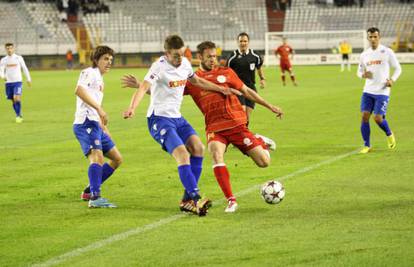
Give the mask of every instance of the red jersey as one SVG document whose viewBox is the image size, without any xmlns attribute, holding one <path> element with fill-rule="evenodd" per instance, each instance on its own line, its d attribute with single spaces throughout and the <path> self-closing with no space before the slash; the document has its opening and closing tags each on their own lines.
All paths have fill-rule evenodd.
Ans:
<svg viewBox="0 0 414 267">
<path fill-rule="evenodd" d="M 289 57 L 289 55 L 293 53 L 293 49 L 288 45 L 280 45 L 274 52 L 280 56 L 280 61 L 283 62 L 290 62 Z"/>
<path fill-rule="evenodd" d="M 237 127 L 237 126 L 247 124 L 247 119 L 246 114 L 241 105 L 236 95 L 224 95 L 218 92 L 208 91 L 199 88 L 188 82 L 187 83 L 184 94 L 189 94 L 202 112 L 205 118 L 206 132 L 217 132 Z M 200 70 L 196 71 L 196 75 L 218 85 L 239 90 L 243 87 L 243 83 L 232 69 L 227 67 L 218 67 L 210 71 L 204 71 Z"/>
</svg>

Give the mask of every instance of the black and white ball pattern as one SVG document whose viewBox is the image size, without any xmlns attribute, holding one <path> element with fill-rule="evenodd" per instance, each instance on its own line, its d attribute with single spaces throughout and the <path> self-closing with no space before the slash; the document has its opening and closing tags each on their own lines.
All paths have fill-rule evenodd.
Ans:
<svg viewBox="0 0 414 267">
<path fill-rule="evenodd" d="M 261 194 L 266 203 L 271 204 L 275 204 L 280 203 L 283 199 L 285 195 L 285 190 L 283 186 L 280 182 L 276 181 L 268 181 L 262 186 L 261 190 Z"/>
</svg>

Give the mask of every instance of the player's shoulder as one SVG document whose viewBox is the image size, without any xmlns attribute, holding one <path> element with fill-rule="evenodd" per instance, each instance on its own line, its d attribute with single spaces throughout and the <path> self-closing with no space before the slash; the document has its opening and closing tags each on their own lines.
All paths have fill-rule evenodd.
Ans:
<svg viewBox="0 0 414 267">
<path fill-rule="evenodd" d="M 259 54 L 255 53 L 257 52 L 252 49 L 250 49 L 251 54 L 256 57 L 259 58 L 260 58 Z"/>
<path fill-rule="evenodd" d="M 393 54 L 395 52 L 389 47 L 384 45 L 380 45 L 380 52 L 384 53 L 384 52 Z"/>
</svg>

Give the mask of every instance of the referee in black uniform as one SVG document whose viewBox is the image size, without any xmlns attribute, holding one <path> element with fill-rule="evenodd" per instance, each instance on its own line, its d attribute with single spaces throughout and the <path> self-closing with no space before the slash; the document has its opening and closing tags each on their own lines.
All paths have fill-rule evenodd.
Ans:
<svg viewBox="0 0 414 267">
<path fill-rule="evenodd" d="M 227 66 L 233 69 L 246 86 L 256 91 L 257 91 L 255 84 L 255 72 L 257 69 L 260 79 L 260 85 L 263 89 L 265 85 L 265 78 L 263 72 L 261 68 L 263 62 L 262 58 L 249 48 L 249 36 L 246 32 L 242 32 L 237 36 L 238 44 L 238 49 L 233 51 L 233 53 L 228 57 L 227 62 Z M 243 107 L 246 112 L 248 122 L 249 124 L 249 117 L 255 106 L 255 103 L 248 99 L 243 96 L 238 96 L 239 99 Z"/>
</svg>

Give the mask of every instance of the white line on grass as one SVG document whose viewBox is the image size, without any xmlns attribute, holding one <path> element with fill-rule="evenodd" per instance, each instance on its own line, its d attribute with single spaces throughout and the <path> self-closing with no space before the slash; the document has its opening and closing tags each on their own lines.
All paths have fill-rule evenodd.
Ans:
<svg viewBox="0 0 414 267">
<path fill-rule="evenodd" d="M 72 258 L 79 256 L 83 254 L 111 244 L 118 241 L 124 240 L 128 238 L 160 227 L 180 219 L 186 216 L 185 214 L 177 214 L 146 225 L 142 226 L 117 234 L 111 236 L 107 238 L 93 243 L 84 247 L 79 248 L 55 257 L 48 260 L 42 263 L 31 265 L 34 267 L 40 267 L 53 266 L 64 262 Z M 333 157 L 329 159 L 301 169 L 286 175 L 276 178 L 276 180 L 282 181 L 290 178 L 313 170 L 322 166 L 327 165 L 340 160 L 344 158 L 348 157 L 357 153 L 357 151 L 352 151 L 347 153 Z M 258 189 L 260 185 L 256 185 L 251 187 L 236 194 L 237 196 L 241 196 L 246 195 Z M 219 204 L 225 200 L 223 199 L 216 201 L 212 204 Z"/>
</svg>

